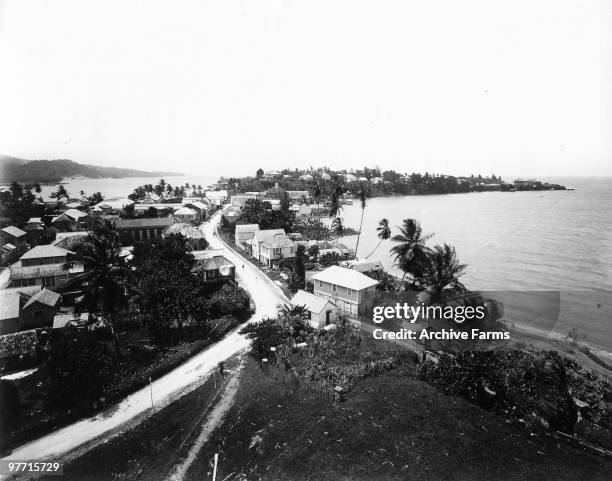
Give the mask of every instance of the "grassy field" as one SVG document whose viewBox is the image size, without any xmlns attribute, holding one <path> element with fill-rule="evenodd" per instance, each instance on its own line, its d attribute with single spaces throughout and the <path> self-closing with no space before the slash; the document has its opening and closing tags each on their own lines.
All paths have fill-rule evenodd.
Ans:
<svg viewBox="0 0 612 481">
<path fill-rule="evenodd" d="M 306 390 L 296 389 L 261 371 L 256 362 L 250 361 L 243 375 L 237 400 L 223 426 L 214 435 L 188 473 L 187 480 L 210 479 L 210 462 L 215 452 L 220 453 L 218 479 L 321 480 L 411 479 L 420 480 L 541 480 L 610 479 L 612 460 L 594 456 L 548 437 L 530 436 L 523 427 L 456 397 L 446 396 L 427 384 L 410 376 L 411 367 L 406 365 L 383 374 L 358 381 L 345 402 L 336 405 L 319 400 Z"/>
</svg>

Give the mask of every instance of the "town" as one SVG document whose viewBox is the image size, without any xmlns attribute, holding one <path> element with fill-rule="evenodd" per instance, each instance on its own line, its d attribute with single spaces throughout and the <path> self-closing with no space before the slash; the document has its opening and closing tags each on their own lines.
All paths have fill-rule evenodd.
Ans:
<svg viewBox="0 0 612 481">
<path fill-rule="evenodd" d="M 171 398 L 213 375 L 212 392 L 224 393 L 244 368 L 262 386 L 280 376 L 326 402 L 343 403 L 363 378 L 383 379 L 400 369 L 408 383 L 416 379 L 504 414 L 512 406 L 514 417 L 530 415 L 529 430 L 552 424 L 564 432 L 574 432 L 577 422 L 591 430 L 596 416 L 584 407 L 588 391 L 603 399 L 608 389 L 595 377 L 586 382 L 578 374 L 571 388 L 564 382 L 548 392 L 533 378 L 529 391 L 550 400 L 550 406 L 534 408 L 532 395 L 518 399 L 516 393 L 447 382 L 461 369 L 480 369 L 478 360 L 489 359 L 492 344 L 511 340 L 500 308 L 461 283 L 466 266 L 460 263 L 454 247 L 446 243 L 432 246 L 417 219 L 407 218 L 395 228 L 383 217 L 376 226 L 377 246 L 367 251 L 359 244 L 364 225 L 344 226 L 342 210 L 355 202 L 363 213 L 372 197 L 384 195 L 415 195 L 503 190 L 563 190 L 563 186 L 517 180 L 509 187 L 496 177 L 399 176 L 367 168 L 360 176 L 320 170 L 268 172 L 258 169 L 253 177 L 220 179 L 215 185 L 171 185 L 164 181 L 138 186 L 125 197 L 108 199 L 100 192 L 71 194 L 59 183 L 47 201 L 40 197 L 40 185 L 14 182 L 2 192 L 2 276 L 0 334 L 4 426 L 11 428 L 1 441 L 4 453 L 16 448 L 22 457 L 42 448 L 48 457 L 56 455 L 54 435 L 70 450 L 105 434 L 109 422 L 91 417 L 86 438 L 71 435 L 72 423 L 120 405 L 134 417 L 155 413 L 157 399 Z M 412 323 L 393 325 L 383 332 L 367 322 L 377 295 L 409 295 L 411 306 L 444 308 L 458 314 L 438 325 L 429 319 L 419 338 L 392 335 Z M 579 369 L 546 351 L 499 351 L 490 367 L 498 377 L 502 367 L 514 362 L 518 377 L 541 363 L 560 369 Z M 380 261 L 368 259 L 387 240 L 397 272 L 387 272 Z M 469 351 L 453 343 L 465 340 L 468 332 L 493 333 L 475 337 Z M 443 335 L 447 321 L 464 331 L 448 338 Z M 240 354 L 249 348 L 253 362 L 245 368 Z M 465 311 L 483 313 L 462 325 Z M 577 404 L 564 402 L 570 388 Z M 283 392 L 282 383 L 271 388 L 273 393 Z M 122 426 L 118 414 L 110 426 Z"/>
</svg>

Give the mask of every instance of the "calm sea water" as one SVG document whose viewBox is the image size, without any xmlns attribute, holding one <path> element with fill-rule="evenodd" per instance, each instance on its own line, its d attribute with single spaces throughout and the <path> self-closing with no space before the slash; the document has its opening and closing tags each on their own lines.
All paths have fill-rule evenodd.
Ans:
<svg viewBox="0 0 612 481">
<path fill-rule="evenodd" d="M 107 198 L 111 198 L 124 197 L 128 195 L 138 186 L 148 184 L 156 185 L 160 178 L 154 177 L 142 177 L 111 179 L 106 178 L 100 179 L 93 179 L 78 177 L 61 180 L 71 197 L 78 197 L 81 190 L 83 190 L 87 196 L 96 192 L 100 192 Z M 183 185 L 187 182 L 191 184 L 202 185 L 203 188 L 217 181 L 219 177 L 218 175 L 194 175 L 190 176 L 164 177 L 164 180 L 172 185 Z M 49 194 L 55 190 L 57 186 L 43 186 L 42 191 L 42 195 L 45 200 L 50 200 Z"/>
<path fill-rule="evenodd" d="M 419 220 L 425 232 L 435 234 L 429 243 L 450 243 L 456 247 L 460 261 L 469 265 L 462 281 L 471 289 L 491 291 L 561 291 L 561 310 L 554 331 L 564 333 L 573 327 L 586 336 L 588 342 L 612 352 L 612 178 L 542 179 L 575 187 L 576 191 L 553 191 L 508 193 L 494 192 L 447 195 L 394 197 L 369 199 L 364 215 L 363 231 L 359 248 L 360 258 L 366 255 L 377 245 L 376 227 L 379 220 L 386 217 L 394 228 L 404 219 L 411 217 Z M 125 196 L 139 185 L 158 182 L 156 178 L 91 179 L 77 178 L 64 180 L 67 191 L 76 197 L 81 189 L 89 194 L 100 190 L 107 198 Z M 204 187 L 216 181 L 217 174 L 165 178 L 171 185 L 200 184 Z M 393 242 L 385 240 L 371 258 L 381 261 L 388 270 L 396 270 L 389 252 Z M 358 228 L 361 210 L 356 201 L 353 206 L 344 206 L 343 214 L 345 225 Z M 343 240 L 354 248 L 356 237 L 347 237 Z M 52 191 L 52 187 L 44 187 L 44 198 Z"/>
<path fill-rule="evenodd" d="M 411 217 L 419 220 L 425 233 L 434 233 L 430 245 L 446 242 L 455 246 L 461 262 L 469 265 L 462 280 L 469 288 L 490 291 L 561 291 L 561 309 L 554 330 L 563 334 L 573 327 L 586 336 L 586 341 L 610 351 L 612 344 L 612 178 L 544 179 L 559 182 L 578 189 L 574 191 L 553 191 L 508 193 L 494 192 L 447 195 L 380 198 L 368 200 L 364 215 L 363 231 L 359 247 L 360 257 L 367 255 L 377 244 L 376 227 L 379 219 L 388 218 L 396 233 L 403 219 Z M 395 269 L 389 250 L 394 243 L 386 240 L 370 258 L 380 260 L 390 271 Z M 345 225 L 358 228 L 361 211 L 359 203 L 345 207 L 342 213 Z M 356 237 L 344 238 L 354 248 Z"/>
</svg>

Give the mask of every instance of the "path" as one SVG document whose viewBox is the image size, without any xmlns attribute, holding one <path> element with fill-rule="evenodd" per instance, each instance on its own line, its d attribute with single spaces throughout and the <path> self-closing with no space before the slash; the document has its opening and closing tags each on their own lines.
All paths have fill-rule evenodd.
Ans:
<svg viewBox="0 0 612 481">
<path fill-rule="evenodd" d="M 2 459 L 21 460 L 42 459 L 51 460 L 60 458 L 71 459 L 116 435 L 120 434 L 122 429 L 126 429 L 134 426 L 151 414 L 151 392 L 148 386 L 124 398 L 122 402 L 92 417 L 84 419 L 17 448 L 8 456 Z M 218 364 L 248 347 L 249 341 L 236 330 L 167 374 L 152 383 L 153 397 L 156 409 L 165 406 L 201 385 Z M 266 317 L 276 315 L 279 306 L 288 301 L 280 289 L 275 285 L 256 267 L 234 252 L 212 234 L 220 220 L 222 214 L 218 212 L 211 220 L 201 226 L 212 247 L 224 249 L 224 255 L 236 265 L 239 285 L 248 291 L 255 303 L 255 313 L 248 322 L 256 322 Z"/>
</svg>

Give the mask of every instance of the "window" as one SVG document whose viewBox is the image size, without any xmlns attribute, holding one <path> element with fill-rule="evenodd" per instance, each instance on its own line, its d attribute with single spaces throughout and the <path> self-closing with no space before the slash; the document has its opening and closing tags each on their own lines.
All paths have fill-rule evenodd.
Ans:
<svg viewBox="0 0 612 481">
<path fill-rule="evenodd" d="M 334 293 L 337 292 L 337 286 L 336 284 L 332 284 L 332 290 Z"/>
<path fill-rule="evenodd" d="M 353 296 L 355 292 L 353 289 L 347 288 L 346 287 L 347 295 L 349 296 Z"/>
<path fill-rule="evenodd" d="M 43 287 L 52 286 L 56 285 L 55 284 L 55 280 L 54 277 L 50 276 L 51 277 L 45 277 L 42 279 L 42 283 Z"/>
<path fill-rule="evenodd" d="M 319 280 L 319 287 L 322 288 L 323 286 L 323 281 Z"/>
<path fill-rule="evenodd" d="M 351 309 L 351 306 L 348 302 L 344 304 L 344 307 L 345 311 L 350 313 Z"/>
</svg>

